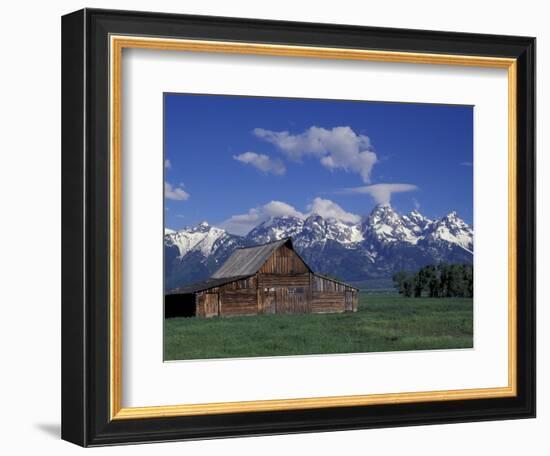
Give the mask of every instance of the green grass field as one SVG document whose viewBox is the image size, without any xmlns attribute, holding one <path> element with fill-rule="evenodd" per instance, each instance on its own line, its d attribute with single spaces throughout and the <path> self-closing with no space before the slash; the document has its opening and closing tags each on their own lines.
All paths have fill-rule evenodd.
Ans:
<svg viewBox="0 0 550 456">
<path fill-rule="evenodd" d="M 471 298 L 406 298 L 396 295 L 377 295 L 361 293 L 358 312 L 354 313 L 331 314 L 283 315 L 267 315 L 203 319 L 199 318 L 174 318 L 165 320 L 165 360 L 172 360 L 320 354 L 461 348 L 471 348 L 473 344 L 473 307 Z"/>
</svg>

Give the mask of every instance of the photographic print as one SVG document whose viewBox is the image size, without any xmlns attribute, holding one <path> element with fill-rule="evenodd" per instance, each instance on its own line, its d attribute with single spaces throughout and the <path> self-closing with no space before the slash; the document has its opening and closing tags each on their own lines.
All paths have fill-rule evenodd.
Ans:
<svg viewBox="0 0 550 456">
<path fill-rule="evenodd" d="M 164 361 L 204 359 L 473 348 L 473 259 L 474 255 L 473 198 L 473 106 L 336 100 L 164 93 Z"/>
<path fill-rule="evenodd" d="M 535 417 L 536 401 L 535 38 L 525 37 L 142 12 L 83 9 L 62 17 L 62 47 L 62 439 L 83 446 L 93 446 L 496 420 Z"/>
</svg>

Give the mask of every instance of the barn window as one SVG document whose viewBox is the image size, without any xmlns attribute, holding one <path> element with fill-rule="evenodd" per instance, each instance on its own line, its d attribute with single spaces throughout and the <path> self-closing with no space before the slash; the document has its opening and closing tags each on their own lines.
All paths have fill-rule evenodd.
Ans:
<svg viewBox="0 0 550 456">
<path fill-rule="evenodd" d="M 249 288 L 249 283 L 248 279 L 243 279 L 238 281 L 237 282 L 237 289 L 245 289 Z"/>
</svg>

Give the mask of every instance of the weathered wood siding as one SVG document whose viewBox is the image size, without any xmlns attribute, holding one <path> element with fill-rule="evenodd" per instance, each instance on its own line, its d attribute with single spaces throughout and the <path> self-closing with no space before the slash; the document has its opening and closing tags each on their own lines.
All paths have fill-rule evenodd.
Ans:
<svg viewBox="0 0 550 456">
<path fill-rule="evenodd" d="M 308 298 L 308 290 L 303 287 L 292 287 L 290 288 L 284 287 L 275 289 L 276 313 L 281 314 L 302 314 L 311 312 L 310 300 Z"/>
<path fill-rule="evenodd" d="M 266 314 L 276 314 L 311 313 L 311 297 L 309 287 L 273 287 L 260 290 L 260 295 L 259 312 Z"/>
<path fill-rule="evenodd" d="M 259 313 L 268 314 L 275 314 L 277 310 L 277 305 L 275 287 L 270 289 L 264 289 L 266 290 L 259 289 L 259 304 L 258 308 Z"/>
<path fill-rule="evenodd" d="M 344 284 L 325 277 L 320 276 L 315 274 L 311 274 L 312 286 L 313 291 L 321 291 L 319 292 L 328 291 L 336 291 L 341 292 L 350 291 L 354 290 L 354 289 Z"/>
<path fill-rule="evenodd" d="M 220 316 L 254 315 L 258 313 L 257 298 L 257 294 L 255 289 L 245 289 L 241 290 L 226 290 L 220 294 Z"/>
<path fill-rule="evenodd" d="M 275 251 L 258 271 L 259 274 L 300 274 L 310 272 L 307 266 L 303 261 L 294 251 L 287 246 L 283 245 Z"/>
<path fill-rule="evenodd" d="M 202 317 L 242 315 L 252 315 L 257 313 L 257 280 L 255 276 L 231 282 L 222 286 L 216 287 L 197 293 L 196 315 Z"/>
<path fill-rule="evenodd" d="M 292 274 L 286 273 L 282 274 L 266 273 L 258 273 L 258 307 L 259 313 L 271 314 L 276 313 L 306 313 L 311 312 L 311 299 L 310 276 L 309 272 Z"/>
<path fill-rule="evenodd" d="M 312 312 L 317 313 L 329 313 L 349 311 L 357 311 L 358 295 L 357 290 L 345 284 L 341 283 L 329 278 L 319 276 L 315 274 L 311 274 L 312 294 Z"/>
<path fill-rule="evenodd" d="M 293 275 L 289 274 L 258 274 L 258 284 L 259 288 L 284 287 L 310 287 L 310 276 L 307 272 L 303 274 L 297 274 Z"/>
<path fill-rule="evenodd" d="M 207 318 L 219 315 L 219 293 L 208 292 L 210 293 L 201 293 L 197 294 L 197 298 L 196 302 L 197 308 L 197 316 L 205 317 Z"/>
<path fill-rule="evenodd" d="M 312 313 L 330 313 L 345 312 L 345 292 L 328 291 L 324 292 L 315 292 L 315 290 L 312 294 Z"/>
</svg>

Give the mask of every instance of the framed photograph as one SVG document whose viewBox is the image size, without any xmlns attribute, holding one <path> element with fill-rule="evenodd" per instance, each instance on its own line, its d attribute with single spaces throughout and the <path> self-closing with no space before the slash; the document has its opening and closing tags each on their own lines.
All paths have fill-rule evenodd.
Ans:
<svg viewBox="0 0 550 456">
<path fill-rule="evenodd" d="M 535 417 L 535 38 L 86 9 L 62 17 L 62 145 L 63 211 L 62 262 L 62 438 L 83 446 Z"/>
</svg>

